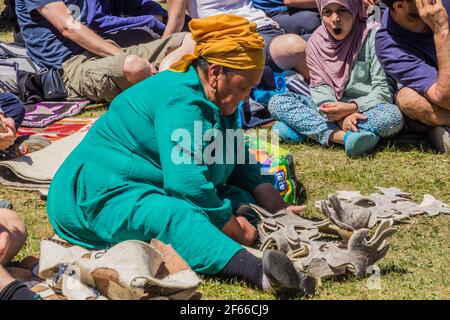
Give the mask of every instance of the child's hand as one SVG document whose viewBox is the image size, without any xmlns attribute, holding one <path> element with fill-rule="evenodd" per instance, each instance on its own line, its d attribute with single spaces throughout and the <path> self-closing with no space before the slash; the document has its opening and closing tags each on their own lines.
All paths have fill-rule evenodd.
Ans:
<svg viewBox="0 0 450 320">
<path fill-rule="evenodd" d="M 320 109 L 327 117 L 329 121 L 334 121 L 332 122 L 338 121 L 353 113 L 357 112 L 357 105 L 353 103 L 335 102 L 333 103 L 328 103 L 321 106 Z"/>
<path fill-rule="evenodd" d="M 345 131 L 352 131 L 356 132 L 360 130 L 359 129 L 357 125 L 359 121 L 366 120 L 369 118 L 367 116 L 360 113 L 353 113 L 345 118 L 342 124 L 342 129 Z"/>
</svg>

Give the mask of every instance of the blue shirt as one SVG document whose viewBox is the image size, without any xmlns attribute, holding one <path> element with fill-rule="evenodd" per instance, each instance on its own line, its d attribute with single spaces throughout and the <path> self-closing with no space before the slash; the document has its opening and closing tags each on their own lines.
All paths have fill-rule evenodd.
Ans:
<svg viewBox="0 0 450 320">
<path fill-rule="evenodd" d="M 389 10 L 385 10 L 381 23 L 381 27 L 376 36 L 376 52 L 380 62 L 387 73 L 393 77 L 397 82 L 416 91 L 421 95 L 425 95 L 432 85 L 436 83 L 438 79 L 438 62 L 434 38 L 432 31 L 421 33 L 412 32 L 404 29 L 393 20 Z M 443 0 L 443 3 L 448 13 L 450 13 L 450 0 Z"/>
<path fill-rule="evenodd" d="M 252 0 L 253 6 L 254 7 L 258 9 L 260 9 L 266 12 L 281 12 L 288 11 L 288 7 L 285 5 L 283 0 Z"/>
<path fill-rule="evenodd" d="M 163 17 L 167 17 L 167 11 L 161 7 L 160 3 L 150 0 L 87 0 L 89 11 L 87 25 L 99 34 L 108 34 L 124 30 L 140 28 L 147 28 L 161 35 L 162 35 L 165 29 L 165 24 L 157 20 L 154 15 L 159 15 Z"/>
<path fill-rule="evenodd" d="M 58 2 L 62 0 L 16 0 L 16 11 L 20 28 L 29 54 L 33 61 L 42 67 L 58 69 L 62 69 L 62 63 L 74 55 L 80 54 L 85 50 L 74 42 L 66 38 L 42 16 L 36 9 L 53 2 Z M 64 2 L 72 13 L 75 18 L 82 23 L 86 23 L 88 11 L 86 0 L 64 0 Z"/>
</svg>

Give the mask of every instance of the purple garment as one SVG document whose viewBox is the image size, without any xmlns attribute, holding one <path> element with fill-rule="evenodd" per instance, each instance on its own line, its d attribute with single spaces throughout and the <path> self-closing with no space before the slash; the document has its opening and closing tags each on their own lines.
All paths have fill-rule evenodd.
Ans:
<svg viewBox="0 0 450 320">
<path fill-rule="evenodd" d="M 385 10 L 381 23 L 381 27 L 376 36 L 376 42 L 375 46 L 377 55 L 386 72 L 402 85 L 413 89 L 422 95 L 425 95 L 432 85 L 436 83 L 438 79 L 438 63 L 435 44 L 433 34 L 431 30 L 425 33 L 417 33 L 406 30 L 399 26 L 391 17 L 388 10 Z M 443 3 L 448 13 L 450 13 L 450 0 L 443 0 Z"/>
<path fill-rule="evenodd" d="M 157 20 L 154 15 L 160 15 L 167 18 L 167 11 L 161 7 L 159 3 L 149 0 L 87 0 L 89 13 L 88 12 L 87 25 L 100 34 L 104 35 L 130 29 L 148 28 L 162 36 L 165 29 L 165 24 Z"/>
<path fill-rule="evenodd" d="M 331 3 L 337 3 L 348 9 L 354 18 L 354 22 L 352 30 L 346 38 L 340 41 L 336 40 L 328 30 L 323 22 L 317 29 L 309 39 L 306 53 L 307 57 L 307 64 L 310 71 L 310 87 L 316 87 L 324 84 L 328 85 L 333 89 L 337 99 L 340 100 L 350 79 L 351 71 L 356 60 L 370 31 L 375 28 L 379 24 L 366 22 L 368 18 L 364 7 L 361 0 L 318 0 L 317 5 L 321 16 L 324 9 Z"/>
</svg>

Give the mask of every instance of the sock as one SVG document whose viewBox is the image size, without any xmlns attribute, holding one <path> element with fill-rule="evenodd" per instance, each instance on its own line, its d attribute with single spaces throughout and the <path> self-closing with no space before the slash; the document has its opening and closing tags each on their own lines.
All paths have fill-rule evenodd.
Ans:
<svg viewBox="0 0 450 320">
<path fill-rule="evenodd" d="M 264 289 L 263 273 L 262 260 L 248 252 L 248 251 L 244 249 L 237 252 L 230 260 L 220 273 L 223 277 L 232 278 L 234 277 L 246 280 L 248 282 L 257 286 L 262 289 Z M 268 285 L 268 281 L 266 278 L 267 285 Z"/>
<path fill-rule="evenodd" d="M 3 300 L 39 300 L 41 299 L 39 295 L 32 291 L 28 289 L 26 285 L 25 285 L 19 281 L 15 280 L 17 281 L 14 281 L 5 288 L 0 292 L 0 301 Z"/>
</svg>

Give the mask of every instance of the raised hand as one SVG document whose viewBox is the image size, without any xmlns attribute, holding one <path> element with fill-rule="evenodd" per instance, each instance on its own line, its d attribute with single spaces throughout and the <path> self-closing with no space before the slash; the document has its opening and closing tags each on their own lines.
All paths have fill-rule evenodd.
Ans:
<svg viewBox="0 0 450 320">
<path fill-rule="evenodd" d="M 444 31 L 448 31 L 449 27 L 448 14 L 444 6 L 443 5 L 442 0 L 415 0 L 421 19 L 432 29 L 434 33 Z"/>
</svg>

